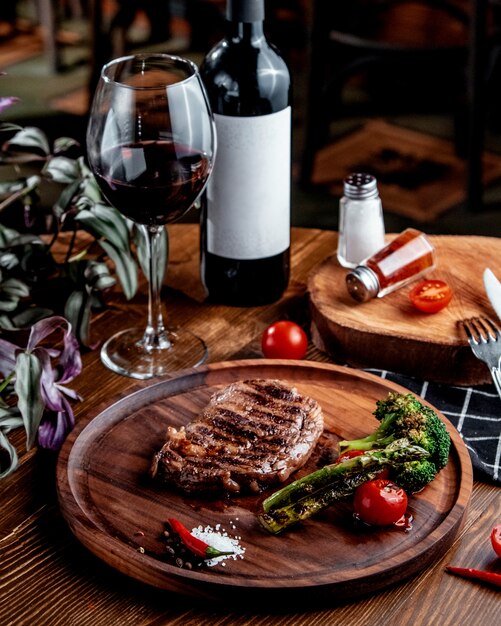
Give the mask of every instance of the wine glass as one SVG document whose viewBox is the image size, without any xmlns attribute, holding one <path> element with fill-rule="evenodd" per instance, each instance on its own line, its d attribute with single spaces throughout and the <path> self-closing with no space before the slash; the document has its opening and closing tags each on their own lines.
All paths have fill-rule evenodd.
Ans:
<svg viewBox="0 0 501 626">
<path fill-rule="evenodd" d="M 203 191 L 211 170 L 215 152 L 215 130 L 209 103 L 196 65 L 190 61 L 177 56 L 145 53 L 115 59 L 103 67 L 91 108 L 87 132 L 87 148 L 89 164 L 106 198 L 120 212 L 139 226 L 145 236 L 149 271 L 148 319 L 146 327 L 123 330 L 106 341 L 101 350 L 102 362 L 115 372 L 135 378 L 146 379 L 169 373 L 181 368 L 199 366 L 208 356 L 204 341 L 185 329 L 169 330 L 164 325 L 160 292 L 164 268 L 159 266 L 161 237 L 166 224 L 180 218 L 193 204 Z"/>
</svg>

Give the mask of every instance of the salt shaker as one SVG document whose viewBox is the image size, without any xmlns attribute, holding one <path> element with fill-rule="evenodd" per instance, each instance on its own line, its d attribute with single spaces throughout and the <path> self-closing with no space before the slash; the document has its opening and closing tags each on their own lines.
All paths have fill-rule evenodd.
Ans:
<svg viewBox="0 0 501 626">
<path fill-rule="evenodd" d="M 376 178 L 370 174 L 362 173 L 353 173 L 344 179 L 344 194 L 340 201 L 339 234 L 337 254 L 338 261 L 343 267 L 354 268 L 384 246 L 384 238 L 385 232 L 382 205 L 378 191 Z"/>
</svg>

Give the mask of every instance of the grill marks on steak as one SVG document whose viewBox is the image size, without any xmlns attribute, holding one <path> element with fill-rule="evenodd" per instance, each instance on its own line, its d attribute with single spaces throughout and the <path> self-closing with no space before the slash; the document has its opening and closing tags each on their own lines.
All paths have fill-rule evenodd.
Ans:
<svg viewBox="0 0 501 626">
<path fill-rule="evenodd" d="M 199 416 L 185 426 L 178 429 L 168 427 L 167 439 L 161 450 L 154 456 L 151 473 L 154 478 L 173 485 L 187 493 L 199 494 L 260 492 L 265 488 L 283 482 L 296 470 L 304 465 L 310 456 L 323 430 L 323 415 L 320 407 L 314 399 L 301 394 L 294 388 L 279 380 L 255 379 L 231 384 L 213 395 L 207 406 Z"/>
</svg>

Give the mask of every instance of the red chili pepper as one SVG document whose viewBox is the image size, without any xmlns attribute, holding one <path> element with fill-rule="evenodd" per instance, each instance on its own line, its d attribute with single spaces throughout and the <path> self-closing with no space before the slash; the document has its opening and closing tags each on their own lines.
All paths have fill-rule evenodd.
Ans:
<svg viewBox="0 0 501 626">
<path fill-rule="evenodd" d="M 501 574 L 476 569 L 472 568 L 464 568 L 449 566 L 449 565 L 445 567 L 448 571 L 459 576 L 475 580 L 486 582 L 501 588 Z"/>
<path fill-rule="evenodd" d="M 191 534 L 191 533 L 179 520 L 169 517 L 168 522 L 173 531 L 177 533 L 184 546 L 197 556 L 207 559 L 215 558 L 221 556 L 234 554 L 234 551 L 221 551 L 213 547 Z"/>
</svg>

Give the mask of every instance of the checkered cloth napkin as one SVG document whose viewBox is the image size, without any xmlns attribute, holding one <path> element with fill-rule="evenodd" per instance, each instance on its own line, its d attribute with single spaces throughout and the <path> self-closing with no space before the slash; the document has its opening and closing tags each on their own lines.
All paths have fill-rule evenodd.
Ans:
<svg viewBox="0 0 501 626">
<path fill-rule="evenodd" d="M 475 387 L 463 387 L 446 385 L 423 381 L 395 373 L 372 369 L 368 371 L 399 384 L 425 399 L 449 419 L 459 432 L 470 454 L 476 479 L 501 485 L 501 400 L 495 389 L 494 385 L 487 385 Z"/>
</svg>

